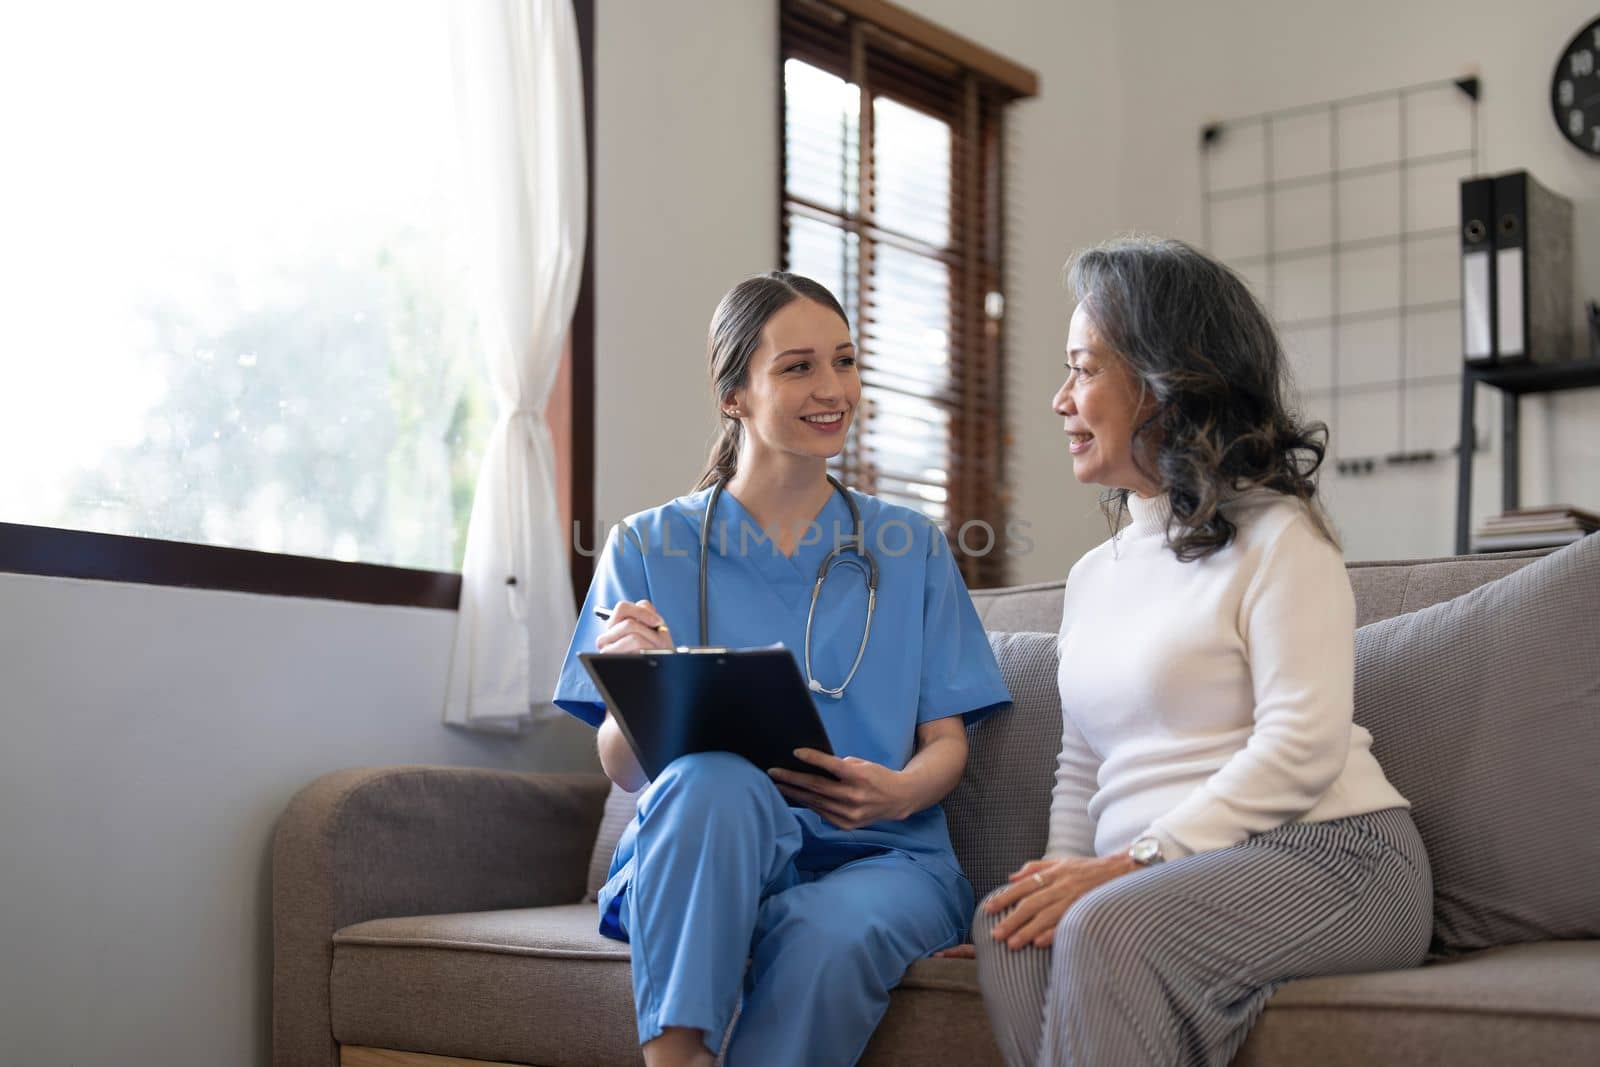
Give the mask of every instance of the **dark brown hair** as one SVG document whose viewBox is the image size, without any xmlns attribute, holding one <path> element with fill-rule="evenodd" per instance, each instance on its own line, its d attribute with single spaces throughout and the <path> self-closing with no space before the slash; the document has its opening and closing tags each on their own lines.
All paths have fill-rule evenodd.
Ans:
<svg viewBox="0 0 1600 1067">
<path fill-rule="evenodd" d="M 726 397 L 746 384 L 751 359 L 760 345 L 765 326 L 776 313 L 798 299 L 808 299 L 837 313 L 849 329 L 849 319 L 836 298 L 824 286 L 804 276 L 775 271 L 745 279 L 730 290 L 718 304 L 711 321 L 708 339 L 708 359 L 714 398 L 719 407 L 720 426 L 706 466 L 695 487 L 695 491 L 732 478 L 737 468 L 743 436 L 743 425 L 720 408 Z"/>
<path fill-rule="evenodd" d="M 1075 255 L 1068 265 L 1068 282 L 1105 344 L 1124 362 L 1155 402 L 1152 414 L 1134 429 L 1134 462 L 1168 494 L 1172 506 L 1167 541 L 1181 561 L 1201 559 L 1229 545 L 1237 532 L 1220 505 L 1237 492 L 1264 487 L 1303 500 L 1316 527 L 1331 543 L 1338 544 L 1317 499 L 1316 473 L 1326 453 L 1327 425 L 1301 422 L 1287 402 L 1289 372 L 1282 346 L 1269 317 L 1242 280 L 1229 269 L 1181 241 L 1131 237 L 1114 240 Z M 1115 529 L 1125 513 L 1129 489 L 1114 489 L 1101 502 Z"/>
</svg>

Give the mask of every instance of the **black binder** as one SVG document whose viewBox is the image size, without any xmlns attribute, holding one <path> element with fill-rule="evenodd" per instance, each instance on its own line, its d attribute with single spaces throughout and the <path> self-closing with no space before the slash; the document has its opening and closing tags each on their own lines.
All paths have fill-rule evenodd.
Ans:
<svg viewBox="0 0 1600 1067">
<path fill-rule="evenodd" d="M 696 752 L 725 751 L 740 755 L 763 770 L 778 767 L 830 777 L 824 770 L 793 758 L 793 749 L 805 747 L 833 754 L 830 741 L 792 653 L 784 648 L 738 651 L 716 648 L 616 653 L 581 653 L 579 658 L 613 714 L 645 773 L 653 780 L 677 757 Z"/>
<path fill-rule="evenodd" d="M 1460 182 L 1461 242 L 1462 343 L 1465 362 L 1473 364 L 1489 364 L 1495 360 L 1495 261 L 1493 251 L 1494 181 L 1493 177 L 1473 177 Z"/>
<path fill-rule="evenodd" d="M 1572 359 L 1573 275 L 1573 222 L 1571 202 L 1539 184 L 1525 171 L 1514 171 L 1494 178 L 1494 270 L 1496 359 L 1500 363 L 1557 362 Z"/>
</svg>

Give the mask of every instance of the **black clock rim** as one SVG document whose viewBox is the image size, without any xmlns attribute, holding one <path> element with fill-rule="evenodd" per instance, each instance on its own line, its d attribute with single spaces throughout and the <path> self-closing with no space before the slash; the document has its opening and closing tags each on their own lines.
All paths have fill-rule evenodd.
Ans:
<svg viewBox="0 0 1600 1067">
<path fill-rule="evenodd" d="M 1593 158 L 1600 159 L 1600 149 L 1592 148 L 1570 134 L 1558 101 L 1558 93 L 1563 67 L 1579 42 L 1600 28 L 1600 15 L 1574 33 L 1561 52 L 1553 69 L 1550 86 L 1550 99 L 1551 115 L 1564 140 L 1581 152 Z M 1600 74 L 1600 57 L 1597 57 L 1597 74 Z"/>
</svg>

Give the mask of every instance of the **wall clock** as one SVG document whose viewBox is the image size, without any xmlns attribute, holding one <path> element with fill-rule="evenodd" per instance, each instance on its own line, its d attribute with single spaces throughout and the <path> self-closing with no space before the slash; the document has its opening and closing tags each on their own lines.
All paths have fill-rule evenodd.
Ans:
<svg viewBox="0 0 1600 1067">
<path fill-rule="evenodd" d="M 1552 78 L 1551 103 L 1554 118 L 1563 135 L 1576 147 L 1594 157 L 1600 158 L 1600 18 L 1596 18 L 1573 38 L 1559 58 Z"/>
</svg>

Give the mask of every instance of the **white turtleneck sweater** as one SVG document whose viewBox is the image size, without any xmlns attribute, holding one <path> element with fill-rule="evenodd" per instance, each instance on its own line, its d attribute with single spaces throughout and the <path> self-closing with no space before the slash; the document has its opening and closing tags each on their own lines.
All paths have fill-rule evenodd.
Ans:
<svg viewBox="0 0 1600 1067">
<path fill-rule="evenodd" d="M 1166 497 L 1128 499 L 1132 523 L 1078 561 L 1066 582 L 1058 677 L 1065 731 L 1051 810 L 1048 856 L 1092 856 L 1120 851 L 1147 832 L 1159 838 L 1168 859 L 1228 846 L 1290 822 L 1320 822 L 1409 804 L 1390 784 L 1370 751 L 1371 735 L 1353 722 L 1354 600 L 1341 553 L 1317 532 L 1303 504 L 1283 494 L 1255 490 L 1223 505 L 1239 532 L 1229 547 L 1197 561 L 1180 562 L 1164 540 L 1170 506 Z"/>
</svg>

